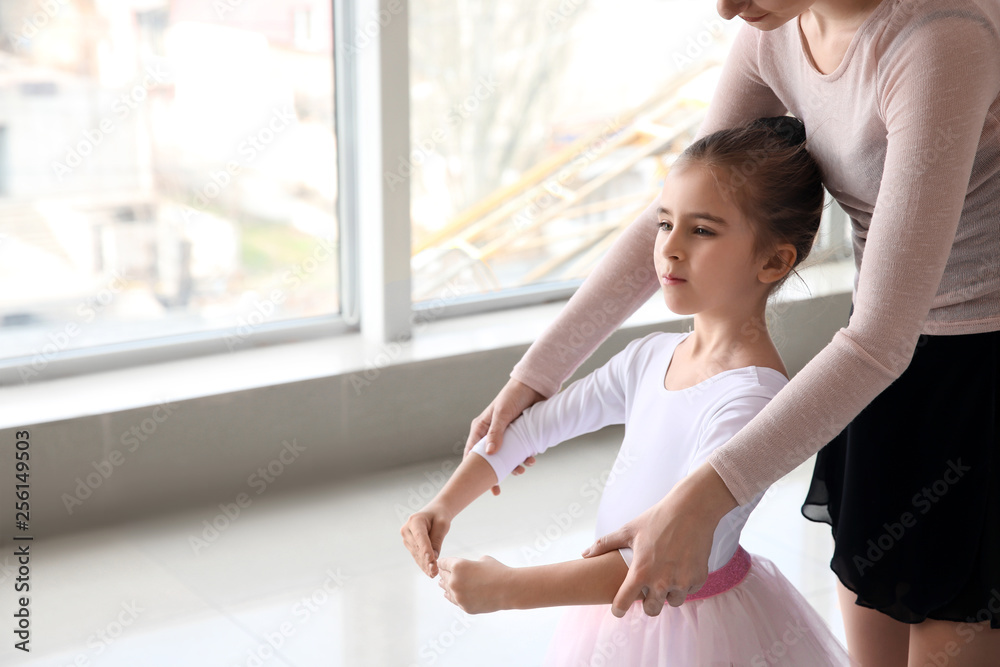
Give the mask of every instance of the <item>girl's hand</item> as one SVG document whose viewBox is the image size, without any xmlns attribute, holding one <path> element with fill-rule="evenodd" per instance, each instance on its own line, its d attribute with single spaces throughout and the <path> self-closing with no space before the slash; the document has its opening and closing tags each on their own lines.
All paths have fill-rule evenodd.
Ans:
<svg viewBox="0 0 1000 667">
<path fill-rule="evenodd" d="M 633 562 L 613 602 L 612 613 L 620 618 L 646 588 L 643 609 L 647 615 L 658 616 L 665 601 L 674 607 L 682 605 L 687 595 L 697 592 L 707 579 L 709 558 L 715 529 L 724 515 L 737 506 L 735 499 L 713 468 L 707 462 L 694 471 L 666 495 L 662 500 L 616 531 L 599 539 L 582 554 L 586 559 L 618 548 L 631 547 L 634 552 Z"/>
<path fill-rule="evenodd" d="M 491 454 L 502 446 L 503 434 L 509 424 L 530 406 L 544 399 L 543 395 L 522 382 L 511 378 L 487 408 L 472 422 L 464 453 L 466 457 L 471 450 L 484 436 L 488 438 L 487 453 Z M 516 475 L 522 474 L 526 469 L 519 465 L 512 473 Z M 536 462 L 533 456 L 525 460 L 524 465 L 529 466 Z M 493 494 L 498 495 L 501 488 L 497 485 L 492 487 Z"/>
<path fill-rule="evenodd" d="M 506 566 L 489 556 L 483 556 L 477 561 L 455 558 L 441 558 L 440 563 L 440 584 L 446 598 L 469 614 L 487 613 L 507 608 L 505 603 L 506 592 L 510 590 L 511 581 L 514 570 Z"/>
<path fill-rule="evenodd" d="M 450 527 L 451 517 L 430 505 L 411 515 L 401 529 L 401 533 L 405 545 L 418 565 L 429 577 L 434 578 L 438 573 L 438 558 L 444 538 Z"/>
</svg>

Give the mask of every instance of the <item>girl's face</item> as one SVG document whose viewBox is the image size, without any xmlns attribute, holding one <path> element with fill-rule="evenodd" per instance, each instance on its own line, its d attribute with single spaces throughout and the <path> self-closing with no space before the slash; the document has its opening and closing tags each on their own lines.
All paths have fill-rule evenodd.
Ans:
<svg viewBox="0 0 1000 667">
<path fill-rule="evenodd" d="M 801 14 L 812 6 L 816 0 L 717 0 L 717 11 L 722 19 L 729 20 L 738 16 L 746 22 L 754 27 L 764 31 L 770 31 L 786 23 Z"/>
<path fill-rule="evenodd" d="M 688 163 L 675 166 L 668 174 L 661 193 L 658 212 L 659 230 L 654 247 L 654 262 L 667 307 L 674 313 L 686 315 L 711 312 L 723 315 L 746 312 L 748 305 L 756 305 L 767 294 L 767 284 L 758 279 L 766 260 L 754 258 L 753 249 L 755 238 L 752 226 L 725 191 L 727 180 L 721 179 L 717 182 L 711 169 L 699 163 Z"/>
</svg>

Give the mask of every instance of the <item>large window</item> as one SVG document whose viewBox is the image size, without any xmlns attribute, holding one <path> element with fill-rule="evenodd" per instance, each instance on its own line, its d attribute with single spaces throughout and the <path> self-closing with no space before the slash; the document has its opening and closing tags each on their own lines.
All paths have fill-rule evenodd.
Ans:
<svg viewBox="0 0 1000 667">
<path fill-rule="evenodd" d="M 330 0 L 5 0 L 0 5 L 0 289 L 0 358 L 16 359 L 22 380 L 44 374 L 49 362 L 70 351 L 182 335 L 215 335 L 220 351 L 240 349 L 260 332 L 286 321 L 337 315 L 340 308 L 332 4 Z"/>
<path fill-rule="evenodd" d="M 49 365 L 58 358 L 187 340 L 217 352 L 234 351 L 315 325 L 355 320 L 361 293 L 362 332 L 387 340 L 408 335 L 413 311 L 435 317 L 567 295 L 585 277 L 618 235 L 655 196 L 669 167 L 700 125 L 737 25 L 718 18 L 713 4 L 683 0 L 382 0 L 363 3 L 315 0 L 6 0 L 0 3 L 0 382 L 53 376 Z M 845 224 L 824 233 L 824 245 L 843 246 Z"/>
</svg>

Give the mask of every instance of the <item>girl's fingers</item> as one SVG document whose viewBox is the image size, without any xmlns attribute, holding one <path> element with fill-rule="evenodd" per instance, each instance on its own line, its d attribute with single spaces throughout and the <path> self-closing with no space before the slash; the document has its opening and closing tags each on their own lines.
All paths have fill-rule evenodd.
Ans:
<svg viewBox="0 0 1000 667">
<path fill-rule="evenodd" d="M 430 577 L 436 576 L 436 557 L 429 538 L 424 530 L 416 528 L 409 523 L 402 530 L 404 544 L 418 566 Z"/>
<path fill-rule="evenodd" d="M 423 530 L 416 530 L 411 525 L 410 532 L 414 555 L 418 562 L 421 566 L 432 561 L 431 554 L 431 544 L 429 538 Z"/>
</svg>

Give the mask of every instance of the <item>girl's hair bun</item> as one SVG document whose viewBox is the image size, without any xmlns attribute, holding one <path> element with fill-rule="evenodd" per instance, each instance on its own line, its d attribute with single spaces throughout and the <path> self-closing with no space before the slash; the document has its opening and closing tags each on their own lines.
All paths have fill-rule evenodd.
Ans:
<svg viewBox="0 0 1000 667">
<path fill-rule="evenodd" d="M 806 134 L 805 127 L 802 121 L 797 118 L 790 116 L 778 116 L 774 117 L 760 118 L 750 123 L 749 127 L 764 127 L 770 130 L 779 136 L 788 146 L 798 146 L 806 143 Z"/>
</svg>

